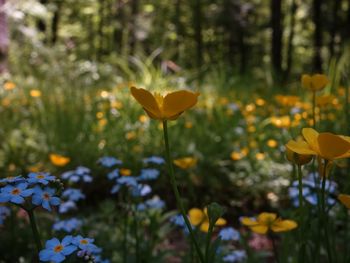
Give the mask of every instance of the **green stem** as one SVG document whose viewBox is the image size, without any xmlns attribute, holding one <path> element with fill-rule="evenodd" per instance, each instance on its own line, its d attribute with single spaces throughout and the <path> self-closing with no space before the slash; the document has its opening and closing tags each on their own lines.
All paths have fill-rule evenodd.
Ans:
<svg viewBox="0 0 350 263">
<path fill-rule="evenodd" d="M 322 217 L 322 226 L 324 230 L 326 246 L 328 258 L 328 262 L 331 263 L 332 263 L 332 257 L 331 246 L 329 237 L 327 219 L 326 200 L 326 193 L 325 189 L 326 184 L 326 180 L 327 166 L 328 162 L 326 159 L 324 162 L 324 166 L 322 178 L 322 190 L 321 197 Z"/>
<path fill-rule="evenodd" d="M 276 263 L 279 263 L 279 259 L 278 255 L 277 248 L 276 244 L 275 239 L 272 235 L 270 235 L 270 239 L 272 244 L 274 255 L 274 256 Z"/>
<path fill-rule="evenodd" d="M 303 263 L 304 262 L 305 252 L 304 231 L 303 228 L 304 221 L 303 223 L 303 193 L 302 174 L 301 165 L 298 165 L 298 177 L 299 197 L 299 216 L 300 220 L 299 237 L 300 250 L 299 251 L 299 263 Z"/>
<path fill-rule="evenodd" d="M 35 220 L 34 210 L 32 209 L 28 209 L 30 210 L 26 210 L 28 215 L 29 215 L 30 222 L 34 239 L 35 241 L 38 252 L 42 249 L 42 245 L 39 232 L 37 227 L 36 218 Z"/>
<path fill-rule="evenodd" d="M 313 91 L 312 96 L 312 112 L 313 124 L 313 128 L 316 129 L 316 93 L 317 92 Z"/>
<path fill-rule="evenodd" d="M 210 243 L 213 230 L 215 223 L 210 223 L 209 229 L 206 237 L 206 246 L 205 253 L 206 263 L 207 263 L 211 262 L 209 261 L 210 255 Z"/>
<path fill-rule="evenodd" d="M 135 261 L 138 262 L 139 262 L 140 257 L 139 256 L 139 251 L 140 251 L 139 247 L 139 243 L 138 226 L 138 221 L 136 207 L 135 205 L 134 214 L 134 227 L 135 243 Z"/>
<path fill-rule="evenodd" d="M 163 128 L 165 147 L 167 163 L 169 172 L 171 185 L 176 199 L 178 209 L 179 208 L 186 225 L 189 231 L 190 236 L 195 248 L 201 263 L 205 263 L 205 261 L 202 252 L 196 239 L 194 235 L 192 227 L 186 215 L 186 213 L 182 202 L 181 199 L 179 191 L 177 187 L 177 184 L 173 169 L 172 160 L 170 156 L 170 151 L 168 135 L 167 122 L 165 119 L 163 122 Z"/>
</svg>

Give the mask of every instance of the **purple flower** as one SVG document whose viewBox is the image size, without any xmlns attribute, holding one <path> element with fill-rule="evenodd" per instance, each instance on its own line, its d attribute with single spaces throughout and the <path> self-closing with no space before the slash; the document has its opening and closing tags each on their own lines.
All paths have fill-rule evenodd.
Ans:
<svg viewBox="0 0 350 263">
<path fill-rule="evenodd" d="M 56 222 L 53 226 L 53 229 L 56 231 L 64 231 L 68 233 L 70 233 L 75 230 L 78 230 L 82 225 L 82 221 L 78 219 L 74 218 L 72 218 L 70 219 L 64 220 Z"/>
<path fill-rule="evenodd" d="M 46 186 L 43 190 L 41 187 L 37 186 L 34 189 L 34 193 L 32 199 L 32 203 L 35 205 L 40 206 L 40 205 L 44 208 L 49 211 L 51 211 L 51 209 L 50 205 L 54 206 L 58 206 L 60 203 L 60 199 L 57 197 L 53 196 L 55 193 L 55 189 L 47 187 Z"/>
<path fill-rule="evenodd" d="M 227 227 L 222 229 L 221 229 L 219 233 L 219 236 L 221 239 L 222 240 L 228 241 L 233 240 L 238 241 L 240 239 L 240 235 L 238 231 L 231 227 Z"/>
<path fill-rule="evenodd" d="M 25 181 L 25 178 L 21 176 L 18 176 L 14 177 L 8 177 L 1 179 L 0 178 L 0 183 L 6 183 L 4 184 L 11 183 L 17 183 Z"/>
<path fill-rule="evenodd" d="M 70 182 L 75 183 L 81 181 L 89 183 L 92 182 L 92 178 L 90 174 L 90 169 L 82 166 L 80 166 L 75 169 L 76 170 L 66 172 L 62 174 L 62 179 L 68 180 Z"/>
<path fill-rule="evenodd" d="M 49 261 L 57 263 L 64 261 L 66 257 L 67 256 L 71 254 L 78 249 L 77 248 L 76 246 L 72 244 L 73 237 L 71 236 L 66 236 L 61 242 L 56 238 L 47 241 L 45 245 L 45 249 L 41 250 L 39 254 L 39 257 L 41 261 Z"/>
<path fill-rule="evenodd" d="M 8 185 L 2 188 L 1 187 L 0 198 L 0 203 L 9 202 L 10 202 L 17 204 L 21 204 L 25 202 L 24 198 L 31 196 L 33 193 L 33 189 L 27 189 L 28 185 L 27 183 L 20 183 L 14 186 L 12 185 Z"/>
<path fill-rule="evenodd" d="M 35 184 L 39 183 L 45 185 L 46 185 L 50 182 L 55 180 L 56 178 L 56 177 L 51 175 L 47 173 L 29 173 L 28 176 L 28 183 Z"/>
<path fill-rule="evenodd" d="M 82 199 L 85 199 L 85 195 L 82 193 L 80 189 L 68 188 L 70 189 L 66 189 L 62 194 L 62 197 L 66 198 L 71 201 L 75 201 L 74 202 L 78 201 Z"/>
<path fill-rule="evenodd" d="M 105 157 L 101 157 L 98 161 L 98 163 L 107 168 L 110 168 L 116 165 L 121 165 L 122 163 L 122 161 L 114 157 L 106 156 Z"/>
<path fill-rule="evenodd" d="M 143 159 L 143 162 L 146 164 L 152 163 L 155 164 L 164 164 L 165 162 L 164 158 L 157 156 L 151 156 L 151 157 Z"/>
</svg>

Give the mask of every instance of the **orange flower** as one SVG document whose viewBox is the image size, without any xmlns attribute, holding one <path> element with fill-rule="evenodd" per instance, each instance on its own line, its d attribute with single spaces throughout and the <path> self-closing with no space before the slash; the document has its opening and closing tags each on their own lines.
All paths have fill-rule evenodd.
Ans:
<svg viewBox="0 0 350 263">
<path fill-rule="evenodd" d="M 194 106 L 197 102 L 197 98 L 200 94 L 184 90 L 177 91 L 170 93 L 163 97 L 163 96 L 157 93 L 153 95 L 148 91 L 140 88 L 140 89 L 131 86 L 130 90 L 132 95 L 141 105 L 149 116 L 154 119 L 161 120 L 174 120 L 178 118 L 184 111 Z"/>
<path fill-rule="evenodd" d="M 66 165 L 70 162 L 70 158 L 69 157 L 61 156 L 63 155 L 54 154 L 50 154 L 49 157 L 52 164 L 59 167 L 62 167 Z"/>
</svg>

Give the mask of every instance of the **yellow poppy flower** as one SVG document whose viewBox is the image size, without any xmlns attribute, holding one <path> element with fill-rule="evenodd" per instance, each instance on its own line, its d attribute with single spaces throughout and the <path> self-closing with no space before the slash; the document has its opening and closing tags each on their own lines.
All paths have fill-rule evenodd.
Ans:
<svg viewBox="0 0 350 263">
<path fill-rule="evenodd" d="M 209 218 L 207 212 L 207 208 L 206 208 L 203 210 L 202 210 L 198 208 L 193 208 L 188 211 L 189 218 L 189 222 L 190 220 L 191 225 L 195 226 L 199 226 L 200 230 L 203 232 L 208 232 L 209 228 Z M 216 226 L 223 226 L 227 223 L 225 219 L 221 218 L 219 218 L 215 223 Z"/>
<path fill-rule="evenodd" d="M 186 157 L 178 159 L 177 159 L 173 161 L 174 164 L 184 170 L 189 169 L 193 167 L 197 164 L 197 159 L 192 157 Z"/>
<path fill-rule="evenodd" d="M 54 154 L 50 154 L 49 157 L 52 164 L 56 166 L 62 167 L 66 165 L 70 162 L 70 158 L 69 157 L 61 156 L 63 155 Z"/>
<path fill-rule="evenodd" d="M 327 160 L 331 160 L 350 157 L 350 141 L 344 136 L 337 135 L 330 133 L 319 133 L 315 130 L 311 128 L 304 128 L 302 131 L 303 136 L 306 141 L 298 141 L 290 140 L 286 145 L 287 148 L 296 153 L 303 155 L 316 155 L 322 158 Z"/>
<path fill-rule="evenodd" d="M 163 97 L 163 96 L 157 93 L 153 95 L 148 91 L 140 88 L 140 89 L 131 86 L 130 90 L 132 95 L 142 106 L 146 112 L 151 118 L 161 120 L 174 120 L 178 118 L 184 111 L 194 106 L 197 102 L 197 98 L 200 94 L 184 90 L 177 91 L 170 93 Z"/>
<path fill-rule="evenodd" d="M 311 76 L 307 74 L 303 74 L 301 78 L 302 86 L 314 92 L 324 89 L 329 82 L 328 77 L 322 74 L 315 74 Z"/>
<path fill-rule="evenodd" d="M 41 97 L 42 94 L 40 90 L 36 89 L 32 89 L 31 91 L 30 89 L 30 96 L 36 98 Z"/>
<path fill-rule="evenodd" d="M 277 215 L 274 213 L 270 213 L 264 212 L 260 214 L 259 214 L 257 218 L 253 218 L 245 217 L 241 218 L 241 223 L 246 226 L 250 228 L 253 232 L 260 234 L 265 234 L 270 230 L 274 232 L 286 232 L 294 229 L 298 226 L 296 222 L 292 220 L 282 220 L 281 218 L 277 218 Z"/>
<path fill-rule="evenodd" d="M 5 82 L 3 86 L 5 90 L 14 90 L 12 89 L 16 88 L 16 84 L 14 82 L 8 81 L 6 82 Z"/>
<path fill-rule="evenodd" d="M 345 205 L 349 210 L 350 208 L 350 195 L 343 194 L 339 194 L 338 197 L 338 198 L 344 206 Z"/>
</svg>

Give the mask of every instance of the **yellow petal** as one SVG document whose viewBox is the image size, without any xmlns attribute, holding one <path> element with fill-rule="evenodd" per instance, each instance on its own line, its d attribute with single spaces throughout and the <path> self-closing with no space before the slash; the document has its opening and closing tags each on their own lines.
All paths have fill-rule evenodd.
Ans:
<svg viewBox="0 0 350 263">
<path fill-rule="evenodd" d="M 335 135 L 331 133 L 321 133 L 318 137 L 318 144 L 320 149 L 321 157 L 322 157 L 328 160 L 332 160 L 338 158 L 343 155 L 350 151 L 350 143 L 339 136 Z"/>
<path fill-rule="evenodd" d="M 215 223 L 216 226 L 222 226 L 226 225 L 227 221 L 223 218 L 219 218 Z"/>
<path fill-rule="evenodd" d="M 318 153 L 319 153 L 319 149 L 318 142 L 317 137 L 318 139 L 319 134 L 317 131 L 311 128 L 303 128 L 302 131 L 303 136 L 310 147 L 313 150 Z"/>
<path fill-rule="evenodd" d="M 264 225 L 258 225 L 256 226 L 250 226 L 250 229 L 254 232 L 260 234 L 266 234 L 268 230 L 268 227 Z"/>
<path fill-rule="evenodd" d="M 311 88 L 311 76 L 307 74 L 303 74 L 301 78 L 301 82 L 303 87 L 309 89 Z"/>
<path fill-rule="evenodd" d="M 184 90 L 180 90 L 182 91 L 178 91 L 167 94 L 164 99 L 164 106 L 163 104 L 164 116 L 167 118 L 173 118 L 177 115 L 181 114 L 184 111 L 194 106 L 197 102 L 197 98 L 199 95 L 199 93 L 195 93 Z"/>
<path fill-rule="evenodd" d="M 275 232 L 284 232 L 289 231 L 297 227 L 298 226 L 296 222 L 292 220 L 276 220 L 271 226 L 271 230 Z"/>
<path fill-rule="evenodd" d="M 246 217 L 242 217 L 240 220 L 241 223 L 246 226 L 253 226 L 258 225 L 258 223 L 255 218 Z"/>
<path fill-rule="evenodd" d="M 50 160 L 53 165 L 61 167 L 66 165 L 70 162 L 70 158 L 69 157 L 61 156 L 63 155 L 54 154 L 50 154 L 49 156 Z"/>
<path fill-rule="evenodd" d="M 275 213 L 270 213 L 264 212 L 260 214 L 259 214 L 257 218 L 257 220 L 260 224 L 265 225 L 269 225 L 274 221 L 276 220 L 277 216 Z"/>
<path fill-rule="evenodd" d="M 155 98 L 150 92 L 144 89 L 139 89 L 131 86 L 130 90 L 132 95 L 142 106 L 152 119 L 153 118 L 160 119 L 161 117 L 161 113 L 159 107 Z"/>
<path fill-rule="evenodd" d="M 312 87 L 314 91 L 318 91 L 323 89 L 329 82 L 328 77 L 322 74 L 316 74 L 312 76 Z"/>
<path fill-rule="evenodd" d="M 298 141 L 290 140 L 286 145 L 287 149 L 288 149 L 291 151 L 301 155 L 316 155 L 317 153 L 313 150 L 310 147 L 307 142 L 302 141 Z"/>
<path fill-rule="evenodd" d="M 189 210 L 189 220 L 192 225 L 195 226 L 199 225 L 204 219 L 204 215 L 205 216 L 202 210 L 197 208 L 193 208 Z"/>
<path fill-rule="evenodd" d="M 343 194 L 339 194 L 338 197 L 338 198 L 344 206 L 345 205 L 349 210 L 350 208 L 350 195 Z"/>
<path fill-rule="evenodd" d="M 200 229 L 202 232 L 206 232 L 207 233 L 209 229 L 209 223 L 210 222 L 206 221 L 204 222 L 200 225 Z"/>
</svg>

